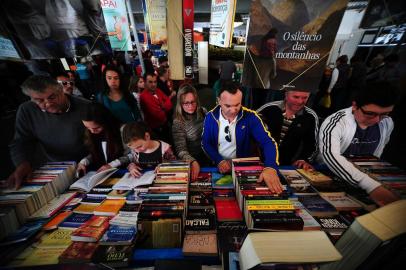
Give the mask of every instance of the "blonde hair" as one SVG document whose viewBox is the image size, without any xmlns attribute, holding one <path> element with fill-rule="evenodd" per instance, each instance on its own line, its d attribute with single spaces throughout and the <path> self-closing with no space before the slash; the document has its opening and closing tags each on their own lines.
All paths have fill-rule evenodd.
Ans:
<svg viewBox="0 0 406 270">
<path fill-rule="evenodd" d="M 184 95 L 188 94 L 189 93 L 193 94 L 194 97 L 196 102 L 196 110 L 197 120 L 204 118 L 204 115 L 201 108 L 200 103 L 196 89 L 190 84 L 185 83 L 181 86 L 178 91 L 177 96 L 177 102 L 175 110 L 175 114 L 174 119 L 179 119 L 177 120 L 185 121 L 184 117 L 185 113 L 182 107 L 182 104 Z"/>
</svg>

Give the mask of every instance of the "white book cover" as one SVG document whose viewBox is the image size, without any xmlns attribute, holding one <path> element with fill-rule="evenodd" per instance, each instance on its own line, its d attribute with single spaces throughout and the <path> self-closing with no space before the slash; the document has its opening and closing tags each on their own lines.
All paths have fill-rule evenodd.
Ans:
<svg viewBox="0 0 406 270">
<path fill-rule="evenodd" d="M 149 185 L 152 184 L 155 178 L 155 172 L 153 171 L 147 171 L 139 177 L 132 177 L 130 173 L 126 173 L 113 187 L 113 189 L 118 190 L 131 190 L 136 187 L 145 185 Z"/>
<path fill-rule="evenodd" d="M 98 173 L 94 171 L 89 172 L 84 176 L 79 179 L 70 186 L 70 189 L 74 189 L 81 190 L 88 192 L 94 187 L 103 182 L 107 179 L 119 169 L 115 168 L 110 168 L 110 169 L 102 171 Z"/>
</svg>

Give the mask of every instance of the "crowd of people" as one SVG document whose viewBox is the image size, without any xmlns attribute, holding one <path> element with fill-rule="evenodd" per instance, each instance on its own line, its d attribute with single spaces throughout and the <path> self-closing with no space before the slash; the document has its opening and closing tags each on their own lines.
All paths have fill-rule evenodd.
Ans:
<svg viewBox="0 0 406 270">
<path fill-rule="evenodd" d="M 177 159 L 189 161 L 191 165 L 191 178 L 196 179 L 202 166 L 216 166 L 221 173 L 229 173 L 231 169 L 231 159 L 254 156 L 262 156 L 264 167 L 258 181 L 264 181 L 271 191 L 280 194 L 283 190 L 278 174 L 278 168 L 281 164 L 311 170 L 316 163 L 325 163 L 331 171 L 350 184 L 364 189 L 376 203 L 383 205 L 398 199 L 396 195 L 355 167 L 346 159 L 355 156 L 373 155 L 379 157 L 388 141 L 394 125 L 389 116 L 397 100 L 397 89 L 386 82 L 362 83 L 355 93 L 348 97 L 351 103 L 344 108 L 338 108 L 344 103 L 342 75 L 349 70 L 345 65 L 346 59 L 340 58 L 332 80 L 327 89 L 339 102 L 334 102 L 335 110 L 320 126 L 318 114 L 306 105 L 310 96 L 309 90 L 292 88 L 286 91 L 284 100 L 267 103 L 255 111 L 243 106 L 243 94 L 241 86 L 231 80 L 223 79 L 216 94 L 217 105 L 209 111 L 201 106 L 197 91 L 191 83 L 183 83 L 176 92 L 170 79 L 170 69 L 166 62 L 155 70 L 146 70 L 142 77 L 138 74 L 130 78 L 128 87 L 125 86 L 122 71 L 114 65 L 104 65 L 102 75 L 103 87 L 92 100 L 88 100 L 75 85 L 75 78 L 66 72 L 54 76 L 34 75 L 25 80 L 21 87 L 30 100 L 20 105 L 17 115 L 14 139 L 10 147 L 11 156 L 16 168 L 8 179 L 9 186 L 19 187 L 24 180 L 29 177 L 34 167 L 45 161 L 78 160 L 78 174 L 82 175 L 91 170 L 101 171 L 114 167 L 126 167 L 135 178 L 141 175 L 143 169 L 154 167 L 159 163 Z"/>
</svg>

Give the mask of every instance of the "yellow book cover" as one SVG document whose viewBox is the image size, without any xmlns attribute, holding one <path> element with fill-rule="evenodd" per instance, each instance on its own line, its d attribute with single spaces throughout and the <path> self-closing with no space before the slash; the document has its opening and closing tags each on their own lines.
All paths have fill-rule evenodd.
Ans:
<svg viewBox="0 0 406 270">
<path fill-rule="evenodd" d="M 58 248 L 38 248 L 33 251 L 22 263 L 20 266 L 26 266 L 43 265 L 47 265 L 58 264 L 58 259 L 61 254 L 65 251 L 66 247 L 60 247 Z"/>
<path fill-rule="evenodd" d="M 71 243 L 71 236 L 72 230 L 66 229 L 58 229 L 48 234 L 44 234 L 41 238 L 38 243 L 38 247 L 41 248 L 51 248 L 62 247 L 67 248 Z"/>
<path fill-rule="evenodd" d="M 117 214 L 124 204 L 125 204 L 126 200 L 118 199 L 108 199 L 104 201 L 94 209 L 94 214 L 97 215 L 104 215 L 113 216 Z"/>
<path fill-rule="evenodd" d="M 288 204 L 284 205 L 280 204 L 282 205 L 249 205 L 247 206 L 247 210 L 295 210 L 294 206 L 292 204 Z"/>
<path fill-rule="evenodd" d="M 96 207 L 100 206 L 96 204 L 81 204 L 73 210 L 74 213 L 91 214 L 95 211 Z"/>
</svg>

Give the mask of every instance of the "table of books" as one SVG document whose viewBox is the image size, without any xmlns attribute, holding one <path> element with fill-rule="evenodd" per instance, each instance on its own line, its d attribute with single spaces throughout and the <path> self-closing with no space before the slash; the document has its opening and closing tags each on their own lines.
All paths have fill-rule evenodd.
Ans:
<svg viewBox="0 0 406 270">
<path fill-rule="evenodd" d="M 270 192 L 264 183 L 257 180 L 264 166 L 258 158 L 234 159 L 232 174 L 219 174 L 215 168 L 203 168 L 195 181 L 189 181 L 189 163 L 179 161 L 161 164 L 155 171 L 146 171 L 136 180 L 125 171 L 113 169 L 98 173 L 93 172 L 74 182 L 75 162 L 59 162 L 47 163 L 34 172 L 33 177 L 18 190 L 4 190 L 0 196 L 1 215 L 0 246 L 1 266 L 17 267 L 70 265 L 80 263 L 88 266 L 131 267 L 156 266 L 156 268 L 173 265 L 174 269 L 200 269 L 201 265 L 221 265 L 221 269 L 248 269 L 260 265 L 266 269 L 334 269 L 346 251 L 339 248 L 340 238 L 347 243 L 351 241 L 342 237 L 344 232 L 354 233 L 351 224 L 358 223 L 358 217 L 367 218 L 376 207 L 364 192 L 338 181 L 333 181 L 334 176 L 322 166 L 311 172 L 287 167 L 280 168 L 280 174 L 284 187 L 283 193 L 277 195 Z M 353 160 L 355 164 L 389 187 L 396 188 L 400 195 L 404 196 L 406 173 L 380 160 Z M 406 221 L 400 219 L 397 233 L 379 239 L 396 239 Z M 392 207 L 390 211 L 401 211 L 405 208 L 404 200 Z M 375 219 L 381 215 L 389 215 L 387 210 L 382 214 L 377 213 Z M 310 245 L 312 249 L 304 248 Z"/>
</svg>

